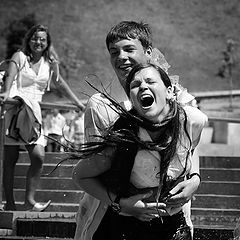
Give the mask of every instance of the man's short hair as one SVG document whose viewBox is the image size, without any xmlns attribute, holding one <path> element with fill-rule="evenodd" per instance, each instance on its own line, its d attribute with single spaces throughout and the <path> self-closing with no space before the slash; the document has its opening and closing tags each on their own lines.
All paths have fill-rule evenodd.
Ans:
<svg viewBox="0 0 240 240">
<path fill-rule="evenodd" d="M 142 22 L 128 21 L 123 21 L 112 27 L 107 35 L 106 40 L 106 44 L 108 51 L 109 49 L 109 44 L 114 42 L 117 41 L 125 39 L 138 39 L 141 43 L 144 49 L 146 49 L 150 47 L 152 47 L 152 41 L 151 30 L 148 24 Z"/>
</svg>

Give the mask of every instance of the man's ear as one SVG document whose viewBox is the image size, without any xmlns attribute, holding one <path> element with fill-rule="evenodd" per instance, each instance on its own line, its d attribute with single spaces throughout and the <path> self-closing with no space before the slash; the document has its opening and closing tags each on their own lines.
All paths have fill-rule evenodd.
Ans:
<svg viewBox="0 0 240 240">
<path fill-rule="evenodd" d="M 150 58 L 152 56 L 152 52 L 153 50 L 151 46 L 150 46 L 146 49 L 146 53 Z"/>
<path fill-rule="evenodd" d="M 169 100 L 173 98 L 174 94 L 174 88 L 171 86 L 169 86 L 166 90 L 167 95 L 166 96 L 167 99 Z"/>
</svg>

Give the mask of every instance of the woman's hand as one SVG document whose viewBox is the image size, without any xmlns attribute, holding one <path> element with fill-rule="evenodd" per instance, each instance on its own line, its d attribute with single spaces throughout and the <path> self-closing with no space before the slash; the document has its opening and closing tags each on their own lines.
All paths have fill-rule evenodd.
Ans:
<svg viewBox="0 0 240 240">
<path fill-rule="evenodd" d="M 180 207 L 182 206 L 191 199 L 194 193 L 195 193 L 199 186 L 200 182 L 200 180 L 198 176 L 195 176 L 190 179 L 183 181 L 179 183 L 170 191 L 170 195 L 173 195 L 166 201 L 167 206 L 176 207 Z"/>
<path fill-rule="evenodd" d="M 142 221 L 150 221 L 155 218 L 168 215 L 165 209 L 166 205 L 166 204 L 162 203 L 152 202 L 146 203 L 148 202 L 144 202 L 144 199 L 148 198 L 152 195 L 152 191 L 148 192 L 149 193 L 135 195 L 128 198 L 121 198 L 120 202 L 121 210 L 121 215 L 137 217 L 136 218 Z"/>
</svg>

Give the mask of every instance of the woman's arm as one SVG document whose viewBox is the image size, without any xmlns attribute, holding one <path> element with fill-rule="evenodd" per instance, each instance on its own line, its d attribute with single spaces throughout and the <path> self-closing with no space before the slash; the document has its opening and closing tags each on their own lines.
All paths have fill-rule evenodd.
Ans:
<svg viewBox="0 0 240 240">
<path fill-rule="evenodd" d="M 2 97 L 4 102 L 5 101 L 6 101 L 9 96 L 10 90 L 14 80 L 18 73 L 19 69 L 19 56 L 18 52 L 16 53 L 15 53 L 11 59 L 7 72 L 7 73 L 4 85 L 4 92 L 2 93 L 0 93 L 0 97 Z"/>
<path fill-rule="evenodd" d="M 52 65 L 53 74 L 52 79 L 53 77 L 53 81 L 57 87 L 61 90 L 62 90 L 61 92 L 68 98 L 82 111 L 84 111 L 85 107 L 78 98 L 73 92 L 70 88 L 68 84 L 66 82 L 62 77 L 59 72 L 59 67 L 57 62 L 54 62 Z"/>
</svg>

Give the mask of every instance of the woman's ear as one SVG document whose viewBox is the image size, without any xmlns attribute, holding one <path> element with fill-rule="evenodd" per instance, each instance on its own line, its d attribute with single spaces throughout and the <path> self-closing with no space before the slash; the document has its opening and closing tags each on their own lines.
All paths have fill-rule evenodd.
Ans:
<svg viewBox="0 0 240 240">
<path fill-rule="evenodd" d="M 169 100 L 173 100 L 174 98 L 174 87 L 173 86 L 169 86 L 168 88 L 167 86 L 166 93 L 166 99 Z"/>
</svg>

